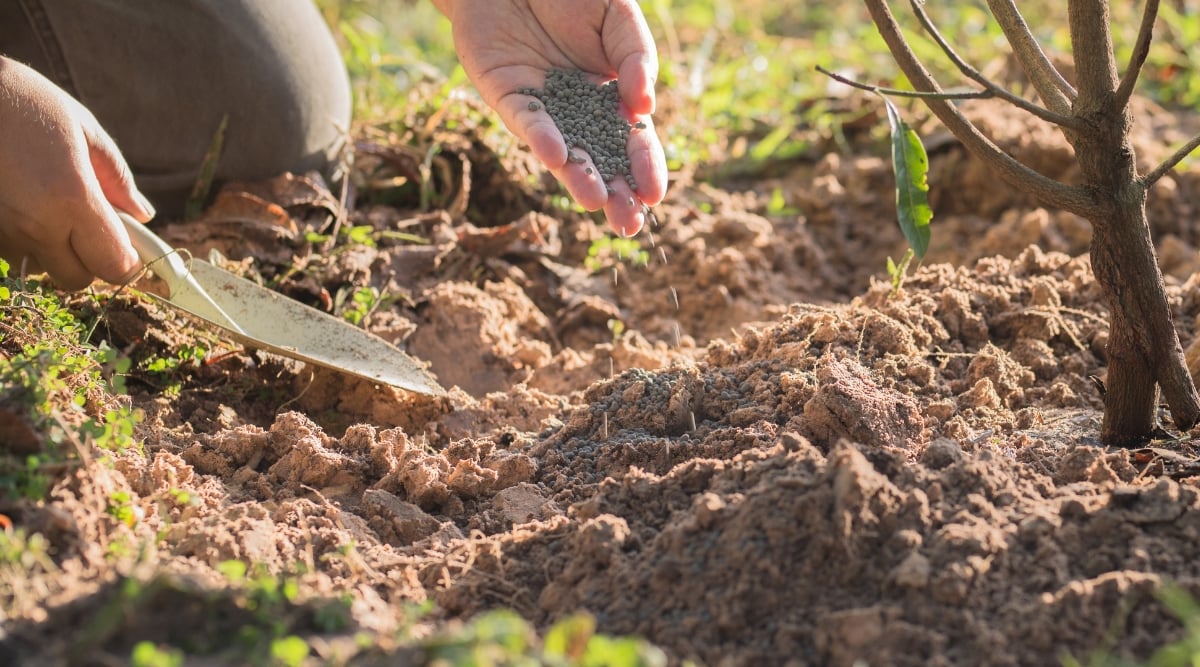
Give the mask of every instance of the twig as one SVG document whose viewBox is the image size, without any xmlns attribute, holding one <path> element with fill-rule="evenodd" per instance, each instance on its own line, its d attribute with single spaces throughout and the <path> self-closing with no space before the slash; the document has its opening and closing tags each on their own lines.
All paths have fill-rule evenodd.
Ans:
<svg viewBox="0 0 1200 667">
<path fill-rule="evenodd" d="M 1056 68 L 1051 64 L 1017 8 L 1013 0 L 988 0 L 988 5 L 1004 32 L 1025 72 L 1050 110 L 1063 115 L 1069 114 L 1077 93 Z"/>
<path fill-rule="evenodd" d="M 835 73 L 817 64 L 815 70 L 839 82 L 861 90 L 889 96 L 911 98 L 948 100 L 967 99 L 978 99 L 995 97 L 991 90 L 975 91 L 951 92 L 938 91 L 934 92 L 912 91 L 876 86 L 859 82 Z"/>
<path fill-rule="evenodd" d="M 1074 129 L 1081 129 L 1083 125 L 1079 120 L 1070 115 L 1056 113 L 1015 94 L 992 81 L 961 58 L 936 27 L 923 8 L 920 0 L 910 0 L 910 4 L 920 23 L 947 56 L 966 77 L 978 83 L 996 96 L 1041 119 L 1059 126 Z"/>
<path fill-rule="evenodd" d="M 1142 184 L 1147 190 L 1186 157 L 1200 146 L 1200 135 L 1194 136 L 1174 153 L 1140 180 Z"/>
<path fill-rule="evenodd" d="M 1130 99 L 1144 63 L 1148 55 L 1153 35 L 1154 26 L 1157 19 L 1159 0 L 1147 0 L 1144 10 L 1138 36 L 1126 70 L 1122 78 L 1116 94 L 1116 102 L 1117 108 L 1123 110 L 1128 103 Z"/>
</svg>

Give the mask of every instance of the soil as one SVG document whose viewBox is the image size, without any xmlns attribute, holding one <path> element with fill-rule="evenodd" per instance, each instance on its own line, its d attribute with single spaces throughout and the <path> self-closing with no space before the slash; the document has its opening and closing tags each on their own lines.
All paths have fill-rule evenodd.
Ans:
<svg viewBox="0 0 1200 667">
<path fill-rule="evenodd" d="M 326 599 L 349 599 L 351 629 L 332 634 L 293 618 L 291 626 L 324 659 L 350 631 L 395 638 L 503 606 L 543 628 L 577 611 L 589 612 L 605 634 L 645 636 L 671 657 L 707 665 L 1046 665 L 1099 648 L 1136 660 L 1184 634 L 1158 596 L 1169 581 L 1200 593 L 1200 470 L 1191 433 L 1120 451 L 1097 443 L 1108 319 L 1087 262 L 1088 223 L 1009 190 L 952 142 L 930 139 L 935 218 L 931 254 L 897 287 L 883 269 L 906 248 L 894 220 L 890 164 L 868 150 L 824 155 L 747 184 L 699 182 L 680 174 L 641 242 L 649 263 L 586 251 L 604 230 L 590 217 L 548 205 L 541 176 L 518 150 L 499 155 L 481 140 L 459 137 L 438 155 L 440 204 L 425 209 L 363 189 L 353 214 L 337 222 L 337 202 L 312 175 L 228 187 L 203 220 L 162 226 L 159 233 L 199 255 L 218 248 L 230 266 L 316 307 L 342 309 L 355 288 L 372 287 L 385 296 L 363 324 L 429 364 L 449 396 L 424 398 L 238 346 L 140 295 L 112 294 L 98 336 L 139 359 L 172 355 L 184 345 L 209 344 L 208 360 L 168 378 L 137 370 L 128 379 L 131 404 L 143 411 L 139 448 L 92 459 L 62 475 L 45 504 L 15 503 L 4 509 L 19 525 L 45 534 L 54 558 L 30 568 L 25 593 L 12 595 L 3 651 L 24 664 L 111 664 L 140 639 L 215 651 L 247 611 L 229 603 L 220 564 L 233 558 L 299 581 L 298 609 L 313 611 Z M 1200 168 L 1172 173 L 1150 196 L 1151 217 L 1181 338 L 1199 367 L 1193 329 L 1200 310 L 1195 214 L 1200 202 Z M 1052 177 L 1072 179 L 1071 152 L 1059 136 L 993 102 L 971 102 L 964 107 L 998 143 Z M 1139 113 L 1138 158 L 1151 165 L 1180 139 L 1173 116 L 1145 104 Z M 410 233 L 328 251 L 304 239 L 305 230 L 329 230 L 331 223 Z M 362 173 L 404 172 L 404 150 L 378 142 L 360 147 Z M 106 511 L 115 492 L 128 493 L 135 518 L 122 522 Z M 134 602 L 121 591 L 126 578 L 154 583 Z M 434 603 L 416 623 L 414 604 Z M 786 206 L 769 204 L 777 188 Z"/>
</svg>

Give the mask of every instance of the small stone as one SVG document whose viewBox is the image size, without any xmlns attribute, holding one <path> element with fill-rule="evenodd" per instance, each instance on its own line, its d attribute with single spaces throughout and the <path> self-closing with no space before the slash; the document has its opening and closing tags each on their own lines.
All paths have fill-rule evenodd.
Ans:
<svg viewBox="0 0 1200 667">
<path fill-rule="evenodd" d="M 529 111 L 538 111 L 543 107 L 536 101 L 530 101 L 527 106 Z"/>
</svg>

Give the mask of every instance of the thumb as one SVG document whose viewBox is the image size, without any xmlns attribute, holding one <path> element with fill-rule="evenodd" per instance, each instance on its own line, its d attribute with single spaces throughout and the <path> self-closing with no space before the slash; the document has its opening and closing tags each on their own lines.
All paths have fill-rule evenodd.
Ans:
<svg viewBox="0 0 1200 667">
<path fill-rule="evenodd" d="M 84 127 L 84 132 L 88 145 L 90 163 L 105 198 L 117 209 L 127 212 L 141 222 L 147 222 L 155 216 L 155 210 L 148 200 L 138 189 L 133 179 L 131 171 L 112 138 L 97 124 L 87 123 Z"/>
</svg>

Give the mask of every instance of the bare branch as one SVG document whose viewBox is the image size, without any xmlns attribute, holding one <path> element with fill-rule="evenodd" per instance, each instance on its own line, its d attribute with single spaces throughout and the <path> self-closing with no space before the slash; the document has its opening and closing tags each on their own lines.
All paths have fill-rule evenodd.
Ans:
<svg viewBox="0 0 1200 667">
<path fill-rule="evenodd" d="M 1075 110 L 1078 115 L 1105 113 L 1111 114 L 1117 86 L 1117 70 L 1114 56 L 1108 4 L 1106 0 L 1068 0 L 1069 26 L 1075 61 L 1076 79 L 1079 89 Z"/>
<path fill-rule="evenodd" d="M 959 99 L 980 99 L 991 98 L 995 96 L 991 90 L 976 91 L 950 92 L 936 92 L 912 91 L 878 86 L 862 83 L 835 73 L 817 64 L 815 70 L 839 82 L 861 90 L 896 97 L 952 100 Z"/>
<path fill-rule="evenodd" d="M 1147 189 L 1153 185 L 1191 153 L 1198 148 L 1200 148 L 1200 134 L 1193 137 L 1159 165 L 1145 176 L 1140 179 L 1143 185 Z"/>
<path fill-rule="evenodd" d="M 1083 124 L 1073 116 L 1056 113 L 1016 95 L 990 80 L 960 57 L 936 27 L 922 6 L 921 0 L 910 0 L 913 10 L 921 24 L 948 57 L 966 77 L 978 83 L 997 97 L 1006 101 L 1029 113 L 1058 126 L 1073 129 L 1081 129 Z"/>
<path fill-rule="evenodd" d="M 1158 13 L 1159 0 L 1147 0 L 1144 10 L 1138 36 L 1129 63 L 1121 80 L 1117 93 L 1116 102 L 1119 109 L 1124 109 L 1132 95 L 1143 65 L 1148 55 L 1153 35 L 1154 27 Z"/>
<path fill-rule="evenodd" d="M 1089 219 L 1100 217 L 1101 209 L 1089 191 L 1081 187 L 1065 185 L 1024 165 L 1002 150 L 984 135 L 947 100 L 934 98 L 925 100 L 928 107 L 957 139 L 962 142 L 970 153 L 990 166 L 1007 182 L 1014 187 L 1032 193 L 1045 203 L 1071 212 Z M 917 90 L 940 92 L 940 87 L 910 48 L 890 10 L 887 0 L 864 0 L 872 18 L 898 65 Z"/>
<path fill-rule="evenodd" d="M 1024 70 L 1048 108 L 1056 113 L 1064 115 L 1070 114 L 1072 105 L 1076 97 L 1076 91 L 1050 62 L 1012 0 L 988 0 L 989 7 L 1000 25 Z"/>
</svg>

